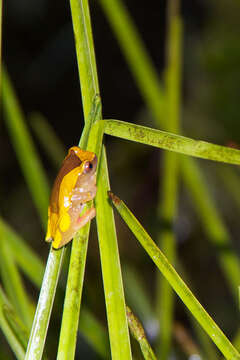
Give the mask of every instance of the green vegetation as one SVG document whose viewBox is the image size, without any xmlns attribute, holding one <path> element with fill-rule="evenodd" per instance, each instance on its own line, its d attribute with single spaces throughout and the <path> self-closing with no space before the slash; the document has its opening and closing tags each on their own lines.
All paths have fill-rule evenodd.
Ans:
<svg viewBox="0 0 240 360">
<path fill-rule="evenodd" d="M 175 223 L 181 202 L 181 179 L 188 192 L 204 233 L 214 249 L 219 268 L 225 279 L 225 285 L 229 290 L 229 303 L 221 311 L 232 308 L 234 313 L 239 306 L 240 261 L 237 253 L 232 244 L 231 233 L 212 194 L 202 169 L 194 157 L 220 162 L 217 173 L 239 209 L 238 187 L 239 181 L 237 173 L 226 164 L 240 165 L 240 150 L 181 135 L 182 92 L 183 22 L 180 11 L 180 0 L 169 0 L 167 7 L 166 65 L 162 84 L 130 15 L 121 0 L 100 0 L 101 6 L 116 38 L 143 99 L 151 114 L 155 126 L 145 126 L 125 121 L 105 118 L 102 113 L 102 103 L 96 61 L 88 0 L 70 0 L 84 119 L 83 131 L 79 136 L 79 147 L 96 153 L 98 159 L 97 176 L 97 193 L 94 203 L 96 210 L 96 231 L 90 236 L 91 222 L 86 225 L 75 235 L 72 244 L 55 251 L 51 246 L 46 264 L 4 217 L 0 217 L 0 274 L 1 278 L 0 299 L 0 327 L 12 352 L 17 359 L 34 360 L 47 359 L 74 360 L 79 346 L 77 342 L 79 332 L 99 357 L 105 359 L 124 360 L 142 358 L 167 360 L 174 351 L 180 357 L 198 354 L 200 358 L 217 359 L 220 351 L 226 359 L 240 360 L 240 339 L 238 330 L 234 343 L 229 340 L 230 335 L 226 336 L 194 294 L 198 286 L 184 266 L 178 253 Z M 119 139 L 129 140 L 126 147 L 136 142 L 139 147 L 162 149 L 161 168 L 158 184 L 158 200 L 150 216 L 154 221 L 152 238 L 121 199 L 111 191 L 111 162 L 105 139 L 110 135 L 121 148 L 123 142 Z M 34 139 L 7 70 L 1 66 L 1 94 L 4 121 L 20 167 L 42 227 L 45 231 L 50 189 L 48 179 Z M 118 233 L 119 217 L 115 220 L 113 207 L 115 207 L 140 244 L 141 254 L 153 262 L 150 272 L 156 290 L 154 305 L 145 282 L 144 263 L 139 271 L 128 265 L 121 251 L 120 237 L 126 237 L 126 228 Z M 32 129 L 50 162 L 57 168 L 66 152 L 57 135 L 42 114 L 34 113 L 29 117 Z M 102 277 L 106 312 L 99 322 L 98 298 L 101 285 L 91 284 L 85 278 L 88 250 L 95 236 L 98 240 L 100 256 L 95 280 L 100 282 Z M 175 292 L 185 305 L 187 314 L 192 313 L 191 320 L 196 333 L 196 337 L 175 320 Z M 26 279 L 40 290 L 37 305 L 34 301 L 28 288 L 24 283 Z M 152 343 L 148 339 L 147 321 L 156 324 Z M 52 335 L 51 326 L 53 320 L 58 324 L 58 331 Z M 219 308 L 218 296 L 214 296 L 214 308 Z M 84 296 L 90 299 L 89 307 L 82 303 Z M 0 358 L 8 356 L 0 348 Z M 143 160 L 141 174 L 145 172 Z M 130 333 L 136 341 L 130 341 Z M 128 249 L 124 252 L 131 258 Z M 205 260 L 200 251 L 200 260 Z M 92 201 L 87 206 L 94 206 Z"/>
</svg>

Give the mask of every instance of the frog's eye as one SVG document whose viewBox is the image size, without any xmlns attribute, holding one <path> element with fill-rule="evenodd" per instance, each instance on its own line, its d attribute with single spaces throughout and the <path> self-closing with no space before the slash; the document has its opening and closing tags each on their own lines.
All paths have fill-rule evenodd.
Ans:
<svg viewBox="0 0 240 360">
<path fill-rule="evenodd" d="M 93 167 L 93 165 L 90 161 L 86 161 L 86 163 L 84 165 L 84 173 L 87 173 L 91 171 Z"/>
</svg>

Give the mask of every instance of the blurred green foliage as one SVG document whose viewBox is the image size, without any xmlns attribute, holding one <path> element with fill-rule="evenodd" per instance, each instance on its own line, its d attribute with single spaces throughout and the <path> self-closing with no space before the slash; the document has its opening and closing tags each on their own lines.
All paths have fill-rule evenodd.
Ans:
<svg viewBox="0 0 240 360">
<path fill-rule="evenodd" d="M 83 125 L 82 111 L 79 99 L 79 87 L 73 45 L 73 34 L 70 28 L 70 13 L 66 4 L 60 3 L 59 13 L 55 15 L 55 7 L 42 0 L 38 0 L 38 6 L 19 2 L 6 2 L 3 19 L 3 58 L 9 71 L 29 129 L 31 111 L 44 114 L 53 129 L 40 128 L 33 124 L 33 138 L 39 152 L 50 183 L 54 178 L 64 152 L 61 143 L 67 148 L 77 142 L 81 130 L 80 117 Z M 184 135 L 225 145 L 234 143 L 236 147 L 240 142 L 240 127 L 238 119 L 240 73 L 238 67 L 240 60 L 239 32 L 240 26 L 240 4 L 237 0 L 188 3 L 183 0 L 181 7 L 183 26 L 182 108 L 181 113 Z M 224 277 L 224 268 L 218 263 L 216 254 L 228 255 L 228 246 L 217 247 L 206 240 L 214 238 L 209 222 L 214 217 L 200 206 L 201 217 L 196 216 L 192 202 L 196 202 L 185 187 L 181 186 L 179 192 L 179 208 L 174 220 L 174 228 L 178 255 L 193 283 L 199 298 L 229 337 L 233 337 L 238 326 L 238 313 L 229 286 L 232 282 Z M 162 156 L 159 169 L 159 151 L 145 146 L 107 137 L 106 142 L 112 189 L 126 200 L 129 206 L 153 236 L 159 232 L 159 223 L 156 219 L 158 190 L 162 177 Z M 91 8 L 104 117 L 117 118 L 142 125 L 154 127 L 153 118 L 141 97 L 137 86 L 108 26 L 98 4 L 92 3 Z M 1 215 L 45 261 L 48 248 L 43 241 L 44 234 L 39 218 L 17 162 L 18 151 L 14 152 L 4 124 L 1 128 L 0 148 L 1 168 Z M 208 188 L 208 199 L 214 199 L 216 208 L 225 227 L 229 230 L 226 236 L 238 261 L 240 247 L 238 241 L 239 226 L 237 185 L 239 181 L 239 171 L 233 168 L 229 177 L 221 165 L 201 163 L 205 179 L 204 183 Z M 138 273 L 146 299 L 142 301 L 141 296 L 135 296 L 136 306 L 148 336 L 154 345 L 160 328 L 154 314 L 155 284 L 152 267 L 149 260 L 133 239 L 120 220 L 116 218 L 121 259 L 126 265 L 131 263 Z M 149 57 L 156 66 L 156 80 L 164 77 L 163 72 L 166 64 L 164 39 L 166 26 L 165 3 L 141 5 L 136 0 L 127 5 L 148 50 Z M 107 329 L 96 232 L 93 230 L 89 250 L 83 301 L 101 322 L 100 329 Z M 60 280 L 61 285 L 53 312 L 53 322 L 50 327 L 47 349 L 56 352 L 63 306 L 62 302 L 63 288 L 66 278 L 66 269 Z M 80 337 L 80 352 L 75 356 L 90 359 L 106 356 L 106 346 L 101 347 L 99 341 L 95 339 L 96 353 Z M 174 319 L 180 320 L 194 342 L 201 343 L 189 324 L 188 315 L 177 301 Z M 30 302 L 35 304 L 38 292 L 29 281 L 29 268 L 23 278 Z M 12 252 L 12 261 L 22 267 L 25 260 L 20 255 L 26 251 L 17 247 Z M 1 339 L 0 358 L 7 359 L 14 358 L 5 341 Z M 173 351 L 178 359 L 186 358 L 186 348 L 178 343 L 174 343 Z M 134 297 L 137 285 L 133 282 L 132 286 L 126 286 L 126 299 Z M 47 149 L 42 138 L 50 133 L 51 145 L 57 139 L 53 149 Z M 226 187 L 215 169 L 223 175 L 225 183 L 229 185 L 232 175 L 235 186 Z M 37 259 L 31 280 L 38 278 L 39 264 Z M 39 196 L 39 189 L 32 183 L 32 192 Z M 126 283 L 132 276 L 125 273 Z M 143 88 L 147 78 L 141 81 Z M 32 155 L 31 150 L 26 149 L 28 155 Z M 238 280 L 232 277 L 233 284 Z M 102 335 L 105 344 L 104 330 Z M 44 196 L 40 202 L 46 201 Z M 144 319 L 143 313 L 148 314 Z"/>
</svg>

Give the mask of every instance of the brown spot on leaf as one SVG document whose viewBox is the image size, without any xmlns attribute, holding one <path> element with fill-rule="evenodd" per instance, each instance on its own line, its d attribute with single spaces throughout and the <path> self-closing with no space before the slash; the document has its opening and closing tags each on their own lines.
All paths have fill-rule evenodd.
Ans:
<svg viewBox="0 0 240 360">
<path fill-rule="evenodd" d="M 114 204 L 119 205 L 121 201 L 113 192 L 109 191 L 108 190 L 108 195 L 113 202 Z"/>
</svg>

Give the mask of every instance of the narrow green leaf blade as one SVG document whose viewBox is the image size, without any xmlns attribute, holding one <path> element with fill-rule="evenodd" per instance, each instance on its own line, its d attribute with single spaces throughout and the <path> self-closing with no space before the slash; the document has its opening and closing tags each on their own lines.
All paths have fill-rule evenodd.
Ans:
<svg viewBox="0 0 240 360">
<path fill-rule="evenodd" d="M 0 228 L 3 228 L 10 247 L 15 259 L 17 263 L 28 278 L 36 285 L 40 287 L 44 272 L 44 266 L 42 261 L 37 255 L 11 227 L 0 217 Z"/>
<path fill-rule="evenodd" d="M 33 323 L 26 353 L 25 360 L 40 360 L 42 357 L 49 322 L 54 298 L 59 275 L 62 261 L 64 253 L 64 248 L 57 251 L 51 248 L 49 255 L 40 293 L 37 307 Z"/>
<path fill-rule="evenodd" d="M 0 287 L 0 297 L 1 311 L 12 331 L 16 336 L 16 338 L 19 342 L 25 351 L 27 347 L 29 332 L 25 325 L 22 322 L 9 302 L 2 289 Z"/>
<path fill-rule="evenodd" d="M 0 269 L 3 283 L 10 300 L 14 305 L 20 318 L 21 318 L 26 327 L 30 329 L 32 323 L 33 317 L 32 308 L 25 289 L 20 275 L 14 260 L 14 254 L 11 249 L 8 240 L 7 234 L 4 229 L 0 222 L 0 243 L 1 247 L 0 256 Z"/>
<path fill-rule="evenodd" d="M 131 359 L 131 354 L 128 329 L 125 307 L 125 303 L 123 290 L 120 261 L 118 250 L 116 233 L 112 207 L 108 202 L 107 193 L 109 189 L 109 183 L 105 151 L 102 152 L 98 183 L 98 190 L 96 200 L 97 225 L 100 251 L 104 288 L 109 330 L 112 359 L 117 360 L 121 359 L 126 360 Z"/>
<path fill-rule="evenodd" d="M 166 115 L 168 119 L 166 123 L 166 130 L 175 133 L 179 133 L 180 123 L 181 84 L 181 52 L 182 24 L 179 15 L 179 0 L 169 0 L 167 3 L 167 22 L 168 26 L 167 31 L 167 40 L 166 44 L 167 62 L 165 73 Z M 158 209 L 158 215 L 159 223 L 165 224 L 169 224 L 169 226 L 160 227 L 157 238 L 157 244 L 165 254 L 168 254 L 168 258 L 171 263 L 175 265 L 176 257 L 176 240 L 174 223 L 177 215 L 178 201 L 179 161 L 178 154 L 171 152 L 164 152 L 160 165 L 161 173 L 159 176 L 160 190 Z M 157 271 L 157 278 L 156 313 L 157 313 L 161 331 L 157 340 L 156 353 L 160 359 L 165 360 L 169 358 L 172 346 L 175 296 L 171 287 L 165 278 Z"/>
<path fill-rule="evenodd" d="M 66 292 L 63 315 L 58 349 L 57 360 L 74 359 L 75 355 L 76 342 L 77 338 L 78 321 L 79 317 L 81 300 L 84 277 L 86 257 L 87 252 L 90 223 L 88 223 L 77 233 L 72 244 L 72 248 Z"/>
<path fill-rule="evenodd" d="M 99 94 L 99 89 L 97 76 L 97 72 L 94 49 L 94 44 L 93 40 L 90 16 L 88 2 L 88 0 L 70 0 L 71 7 L 72 19 L 75 38 L 75 42 L 77 57 L 81 89 L 83 106 L 84 116 L 85 122 L 87 122 L 88 118 L 95 96 Z"/>
<path fill-rule="evenodd" d="M 3 292 L 1 288 L 0 291 L 0 327 L 10 346 L 15 355 L 18 360 L 23 360 L 25 355 L 25 350 L 21 340 L 19 340 L 18 336 L 13 329 L 10 324 L 6 317 L 6 312 L 8 311 L 9 305 Z"/>
<path fill-rule="evenodd" d="M 127 312 L 127 317 L 130 330 L 133 335 L 138 342 L 140 346 L 143 356 L 145 360 L 157 360 L 157 359 L 148 341 L 144 330 L 138 318 L 133 314 L 132 310 L 131 310 L 128 306 L 126 310 Z"/>
<path fill-rule="evenodd" d="M 65 158 L 66 152 L 64 146 L 51 125 L 43 115 L 39 113 L 33 113 L 30 117 L 30 124 L 39 141 L 42 146 L 48 157 L 56 168 L 59 168 L 63 159 Z"/>
<path fill-rule="evenodd" d="M 214 144 L 199 140 L 195 140 L 190 138 L 143 126 L 133 124 L 117 120 L 109 120 L 105 120 L 105 132 L 106 134 L 141 143 L 176 152 L 183 154 L 205 159 L 228 163 L 231 164 L 240 165 L 240 150 Z"/>
<path fill-rule="evenodd" d="M 112 193 L 108 193 L 118 211 L 121 216 L 148 254 L 181 299 L 197 320 L 208 334 L 219 349 L 228 360 L 240 360 L 240 355 L 227 338 L 201 305 L 190 290 L 177 273 L 157 246 L 138 221 L 124 203 Z"/>
<path fill-rule="evenodd" d="M 99 90 L 95 57 L 88 0 L 70 0 L 74 32 L 80 81 L 83 106 L 85 125 L 79 144 L 80 147 L 88 150 L 88 141 L 89 133 L 94 122 L 101 118 L 101 103 L 99 95 Z M 72 249 L 64 307 L 58 351 L 57 359 L 65 359 L 69 360 L 74 359 L 75 354 L 77 331 L 80 311 L 82 291 L 84 276 L 88 239 L 90 224 L 86 224 L 73 239 Z M 93 206 L 91 201 L 88 206 Z"/>
<path fill-rule="evenodd" d="M 49 197 L 49 191 L 48 182 L 31 137 L 27 127 L 21 110 L 6 70 L 2 71 L 2 89 L 3 109 L 5 114 L 6 124 L 8 128 L 16 154 L 33 199 L 42 221 L 44 227 L 46 226 L 48 201 Z"/>
</svg>

